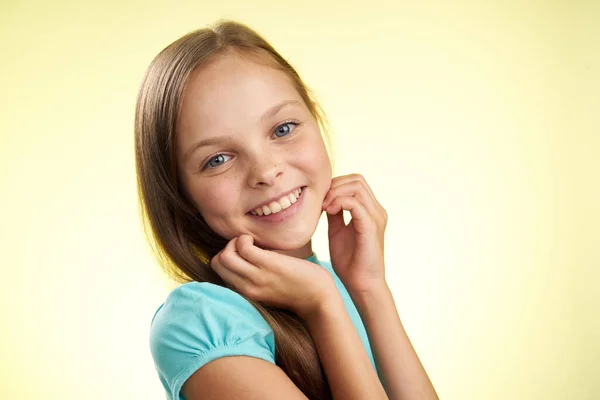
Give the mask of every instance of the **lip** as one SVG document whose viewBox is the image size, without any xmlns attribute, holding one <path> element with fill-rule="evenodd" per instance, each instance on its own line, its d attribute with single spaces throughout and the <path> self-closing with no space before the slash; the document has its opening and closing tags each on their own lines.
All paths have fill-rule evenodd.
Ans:
<svg viewBox="0 0 600 400">
<path fill-rule="evenodd" d="M 260 216 L 247 213 L 247 217 L 248 216 L 258 222 L 273 223 L 279 223 L 284 221 L 294 216 L 300 209 L 303 203 L 305 195 L 306 187 L 301 185 L 302 191 L 300 196 L 296 202 L 286 209 L 274 214 Z"/>
<path fill-rule="evenodd" d="M 274 201 L 278 200 L 284 196 L 288 195 L 294 191 L 301 188 L 305 188 L 305 186 L 299 186 L 295 188 L 286 192 L 280 194 L 280 195 L 272 197 L 272 198 L 250 209 L 247 213 L 248 215 L 252 211 L 258 208 L 269 204 Z"/>
</svg>

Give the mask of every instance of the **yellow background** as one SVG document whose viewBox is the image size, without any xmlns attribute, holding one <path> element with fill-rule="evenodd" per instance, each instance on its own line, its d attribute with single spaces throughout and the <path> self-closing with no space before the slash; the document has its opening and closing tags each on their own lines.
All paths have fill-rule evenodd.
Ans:
<svg viewBox="0 0 600 400">
<path fill-rule="evenodd" d="M 237 19 L 255 28 L 292 62 L 323 104 L 333 126 L 338 174 L 361 172 L 391 216 L 387 236 L 387 276 L 407 330 L 442 399 L 596 399 L 600 392 L 600 294 L 600 2 L 571 1 L 411 2 L 197 0 L 120 2 L 2 1 L 0 8 L 0 255 L 0 399 L 164 399 L 148 348 L 149 321 L 172 285 L 162 276 L 142 237 L 136 207 L 132 122 L 136 93 L 144 71 L 155 54 L 179 36 L 223 17 Z M 323 225 L 319 226 L 315 247 L 320 257 L 328 257 Z"/>
</svg>

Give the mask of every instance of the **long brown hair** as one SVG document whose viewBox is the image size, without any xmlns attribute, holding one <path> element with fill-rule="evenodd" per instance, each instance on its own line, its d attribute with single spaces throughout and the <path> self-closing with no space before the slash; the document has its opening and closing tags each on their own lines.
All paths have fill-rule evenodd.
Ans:
<svg viewBox="0 0 600 400">
<path fill-rule="evenodd" d="M 253 30 L 237 22 L 223 21 L 211 27 L 194 31 L 180 38 L 168 46 L 158 54 L 147 69 L 138 94 L 135 117 L 135 148 L 138 194 L 142 218 L 147 237 L 160 263 L 171 277 L 182 283 L 191 281 L 208 282 L 237 291 L 221 279 L 210 267 L 210 260 L 228 244 L 226 240 L 215 233 L 207 224 L 185 195 L 179 183 L 174 142 L 182 95 L 188 79 L 195 70 L 226 51 L 233 51 L 268 64 L 287 73 L 325 136 L 327 147 L 331 151 L 324 114 L 295 70 L 271 45 Z M 291 311 L 262 305 L 258 302 L 248 299 L 273 329 L 276 347 L 275 362 L 309 399 L 332 399 L 331 393 L 313 342 L 303 321 Z"/>
</svg>

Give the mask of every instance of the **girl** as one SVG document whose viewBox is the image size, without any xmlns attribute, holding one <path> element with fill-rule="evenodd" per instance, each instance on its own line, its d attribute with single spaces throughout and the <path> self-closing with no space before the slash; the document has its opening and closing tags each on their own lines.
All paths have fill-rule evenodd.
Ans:
<svg viewBox="0 0 600 400">
<path fill-rule="evenodd" d="M 162 261 L 175 278 L 186 283 L 172 291 L 151 322 L 150 343 L 155 366 L 169 399 L 385 399 L 429 399 L 438 398 L 402 327 L 384 275 L 383 244 L 387 215 L 360 174 L 332 178 L 331 162 L 322 135 L 325 125 L 321 111 L 295 70 L 257 33 L 238 23 L 222 22 L 210 29 L 197 30 L 173 42 L 155 58 L 146 72 L 138 97 L 135 122 L 136 164 L 140 202 L 150 238 Z M 318 260 L 310 246 L 321 212 L 327 212 L 331 263 Z M 344 223 L 343 210 L 350 211 L 351 223 Z"/>
</svg>

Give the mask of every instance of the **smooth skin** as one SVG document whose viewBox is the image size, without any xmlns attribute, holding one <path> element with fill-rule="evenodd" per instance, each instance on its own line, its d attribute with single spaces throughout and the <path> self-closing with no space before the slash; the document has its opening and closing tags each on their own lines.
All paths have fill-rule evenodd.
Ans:
<svg viewBox="0 0 600 400">
<path fill-rule="evenodd" d="M 214 231 L 230 241 L 228 245 L 212 259 L 211 266 L 220 276 L 248 298 L 293 311 L 306 322 L 335 398 L 342 399 L 437 399 L 436 394 L 402 326 L 384 275 L 383 241 L 387 215 L 362 176 L 353 174 L 332 179 L 330 164 L 318 126 L 285 73 L 234 54 L 226 54 L 197 72 L 185 92 L 176 138 L 178 164 L 184 190 Z M 185 399 L 301 399 L 305 397 L 280 368 L 263 360 L 242 356 L 217 359 L 200 368 L 184 384 L 182 391 Z M 328 214 L 330 250 L 332 265 L 356 304 L 368 334 L 381 382 L 373 368 L 331 276 L 325 269 L 303 259 L 312 254 L 311 238 L 322 211 Z M 304 187 L 301 205 L 293 216 L 279 223 L 266 223 L 249 213 L 254 207 L 298 187 Z M 343 219 L 343 210 L 349 211 L 352 218 L 347 226 Z"/>
<path fill-rule="evenodd" d="M 388 218 L 387 213 L 378 201 L 362 175 L 354 174 L 333 179 L 331 188 L 326 197 L 323 205 L 328 217 L 330 254 L 333 268 L 344 284 L 358 310 L 368 335 L 377 368 L 386 391 L 390 399 L 438 399 L 437 394 L 413 347 L 401 323 L 393 297 L 385 279 L 384 250 L 384 234 Z M 348 210 L 352 218 L 348 225 L 344 223 L 342 210 Z"/>
<path fill-rule="evenodd" d="M 179 175 L 185 192 L 210 227 L 222 237 L 230 240 L 243 234 L 251 235 L 259 247 L 285 253 L 294 257 L 307 258 L 312 254 L 310 241 L 322 212 L 322 202 L 330 186 L 332 176 L 331 165 L 323 139 L 317 123 L 289 78 L 284 72 L 239 56 L 233 52 L 220 56 L 196 72 L 184 91 L 175 140 Z M 250 211 L 270 200 L 300 187 L 304 187 L 302 198 L 303 206 L 294 218 L 280 223 L 267 223 L 248 215 Z"/>
</svg>

